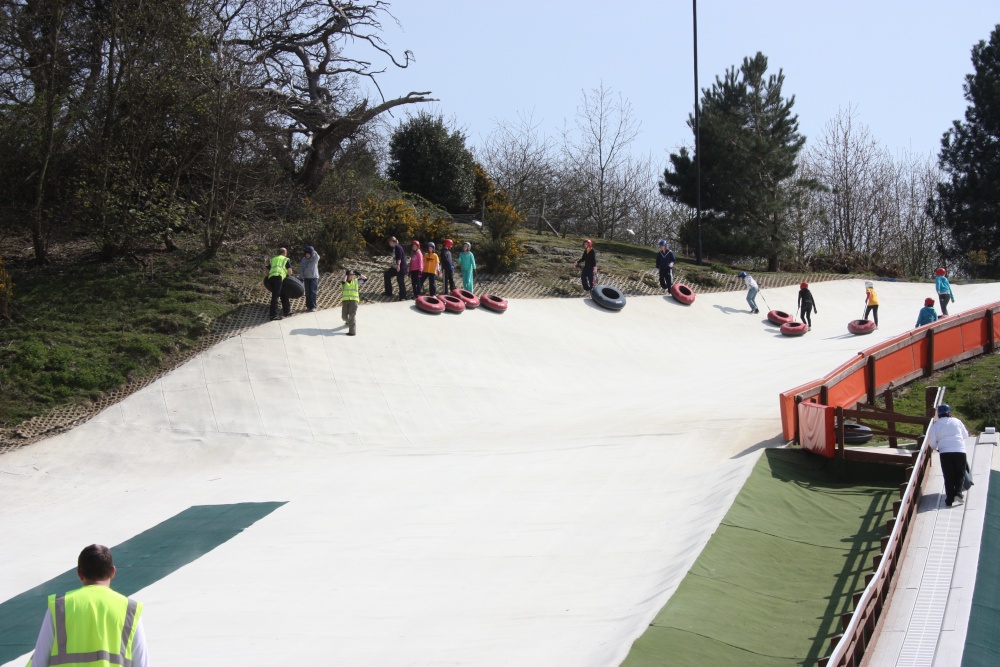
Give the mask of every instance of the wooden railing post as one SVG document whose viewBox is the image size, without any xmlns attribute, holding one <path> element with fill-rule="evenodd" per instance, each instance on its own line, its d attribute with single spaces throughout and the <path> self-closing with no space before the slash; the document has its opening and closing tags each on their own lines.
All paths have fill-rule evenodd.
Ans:
<svg viewBox="0 0 1000 667">
<path fill-rule="evenodd" d="M 933 373 L 934 361 L 934 329 L 928 329 L 926 333 L 927 347 L 927 355 L 924 374 L 929 377 Z"/>
<path fill-rule="evenodd" d="M 877 396 L 876 389 L 876 372 L 875 374 L 876 359 L 874 355 L 869 355 L 867 359 L 867 402 L 871 405 L 875 405 Z"/>
<path fill-rule="evenodd" d="M 893 384 L 891 382 L 884 393 L 885 407 L 887 411 L 892 412 L 894 411 L 893 393 Z M 898 448 L 898 439 L 894 434 L 888 437 L 889 446 L 892 448 Z M 896 423 L 893 421 L 887 421 L 887 427 L 889 431 L 894 432 L 896 429 Z"/>
<path fill-rule="evenodd" d="M 987 341 L 984 352 L 991 353 L 995 350 L 994 311 L 991 307 L 985 310 L 986 323 Z"/>
</svg>

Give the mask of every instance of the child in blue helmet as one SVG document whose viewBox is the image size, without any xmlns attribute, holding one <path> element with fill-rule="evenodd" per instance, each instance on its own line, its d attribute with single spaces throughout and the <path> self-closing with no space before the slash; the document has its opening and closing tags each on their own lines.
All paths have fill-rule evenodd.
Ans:
<svg viewBox="0 0 1000 667">
<path fill-rule="evenodd" d="M 743 280 L 748 290 L 746 300 L 751 309 L 751 313 L 754 314 L 759 313 L 755 298 L 759 291 L 758 285 L 754 279 L 750 275 L 745 272 L 739 272 L 738 277 Z"/>
<path fill-rule="evenodd" d="M 676 261 L 676 257 L 670 248 L 667 241 L 662 239 L 658 242 L 659 248 L 659 252 L 656 258 L 656 267 L 659 273 L 659 281 L 662 288 L 667 290 L 671 290 L 673 276 L 672 269 Z"/>
</svg>

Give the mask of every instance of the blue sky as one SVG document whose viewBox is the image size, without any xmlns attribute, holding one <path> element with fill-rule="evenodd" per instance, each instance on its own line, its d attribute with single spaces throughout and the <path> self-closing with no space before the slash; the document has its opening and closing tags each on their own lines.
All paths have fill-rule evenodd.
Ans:
<svg viewBox="0 0 1000 667">
<path fill-rule="evenodd" d="M 636 1 L 552 0 L 489 2 L 449 0 L 397 0 L 389 6 L 402 27 L 386 20 L 383 37 L 394 52 L 412 49 L 417 61 L 405 70 L 388 71 L 378 79 L 387 97 L 428 90 L 439 100 L 432 108 L 466 131 L 470 146 L 481 143 L 499 120 L 516 121 L 519 115 L 531 114 L 544 133 L 557 137 L 565 122 L 572 123 L 582 92 L 603 85 L 627 98 L 642 129 L 633 149 L 665 165 L 668 153 L 693 142 L 685 123 L 693 107 L 692 3 L 687 0 Z M 849 105 L 879 143 L 896 154 L 903 150 L 936 155 L 942 133 L 965 112 L 962 83 L 971 69 L 971 46 L 988 36 L 1000 19 L 1000 3 L 976 0 L 896 2 L 880 1 L 704 0 L 698 4 L 699 86 L 706 88 L 729 67 L 760 50 L 768 57 L 770 71 L 784 70 L 786 96 L 795 95 L 801 131 L 808 138 L 820 135 L 826 123 Z M 394 122 L 406 117 L 397 111 Z"/>
</svg>

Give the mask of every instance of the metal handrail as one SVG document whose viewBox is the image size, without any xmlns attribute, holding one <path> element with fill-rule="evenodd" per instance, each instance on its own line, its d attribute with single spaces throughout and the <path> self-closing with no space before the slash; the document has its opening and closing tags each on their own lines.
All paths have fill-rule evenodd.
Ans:
<svg viewBox="0 0 1000 667">
<path fill-rule="evenodd" d="M 833 649 L 830 656 L 820 661 L 821 667 L 854 667 L 860 663 L 886 600 L 886 594 L 901 555 L 912 517 L 917 505 L 918 495 L 931 454 L 926 442 L 929 424 L 905 489 L 895 521 L 875 571 L 860 598 L 840 640 Z M 934 409 L 943 402 L 945 387 L 938 387 L 933 403 Z"/>
</svg>

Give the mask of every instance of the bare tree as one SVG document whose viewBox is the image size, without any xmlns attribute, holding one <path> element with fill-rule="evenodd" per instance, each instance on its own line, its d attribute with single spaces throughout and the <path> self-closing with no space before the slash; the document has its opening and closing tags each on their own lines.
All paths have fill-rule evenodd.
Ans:
<svg viewBox="0 0 1000 667">
<path fill-rule="evenodd" d="M 477 154 L 479 161 L 498 187 L 506 193 L 511 203 L 522 213 L 540 215 L 547 190 L 552 189 L 552 181 L 556 166 L 555 145 L 551 138 L 540 134 L 539 125 L 531 115 L 519 114 L 517 122 L 499 121 Z"/>
<path fill-rule="evenodd" d="M 602 84 L 590 92 L 584 91 L 582 102 L 577 111 L 573 130 L 564 129 L 562 151 L 562 180 L 570 185 L 568 191 L 576 194 L 576 205 L 579 221 L 583 226 L 591 228 L 598 237 L 612 238 L 637 204 L 637 189 L 644 180 L 643 168 L 630 154 L 629 149 L 639 133 L 640 123 L 633 117 L 631 104 L 620 95 L 615 95 Z"/>
<path fill-rule="evenodd" d="M 398 59 L 380 37 L 382 18 L 393 19 L 385 1 L 343 2 L 332 0 L 214 0 L 215 33 L 211 40 L 215 49 L 231 49 L 244 66 L 260 69 L 259 84 L 254 91 L 260 103 L 271 112 L 276 133 L 272 138 L 273 147 L 287 172 L 310 193 L 318 188 L 333 158 L 362 127 L 383 113 L 401 105 L 432 101 L 428 92 L 412 92 L 388 100 L 382 95 L 373 101 L 363 94 L 359 82 L 366 79 L 377 84 L 377 75 L 386 70 L 357 55 L 357 48 L 347 49 L 347 45 L 363 45 L 395 67 L 406 68 L 414 58 L 409 50 Z"/>
</svg>

